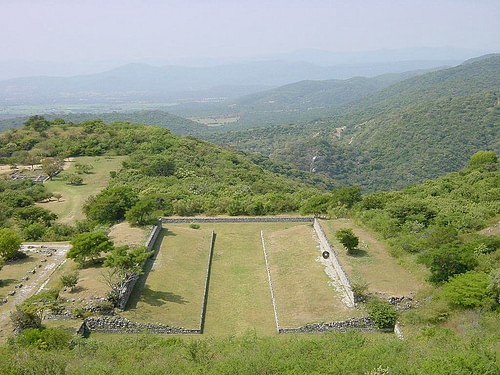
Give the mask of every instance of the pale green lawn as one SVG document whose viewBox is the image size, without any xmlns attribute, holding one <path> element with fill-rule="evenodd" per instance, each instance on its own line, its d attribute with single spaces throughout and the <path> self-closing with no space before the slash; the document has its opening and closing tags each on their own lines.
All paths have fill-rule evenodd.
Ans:
<svg viewBox="0 0 500 375">
<path fill-rule="evenodd" d="M 279 322 L 281 327 L 295 327 L 314 322 L 321 322 L 342 320 L 360 314 L 358 310 L 346 307 L 342 301 L 342 297 L 331 283 L 331 279 L 325 272 L 325 267 L 320 262 L 321 254 L 311 225 L 303 224 L 297 224 L 289 229 L 275 230 L 265 229 L 264 234 L 277 306 Z"/>
<path fill-rule="evenodd" d="M 262 227 L 274 226 L 274 224 L 246 223 L 244 224 L 201 224 L 209 229 L 214 229 L 217 234 L 215 246 L 206 317 L 205 333 L 211 335 L 240 334 L 249 331 L 254 331 L 259 334 L 272 334 L 276 331 L 270 291 L 268 283 L 260 237 L 260 231 Z"/>
<path fill-rule="evenodd" d="M 88 174 L 82 174 L 83 181 L 83 185 L 77 186 L 67 185 L 65 181 L 59 176 L 54 177 L 53 181 L 47 181 L 45 184 L 49 192 L 62 194 L 60 201 L 54 200 L 44 203 L 39 203 L 39 205 L 56 213 L 59 217 L 58 221 L 62 223 L 70 223 L 76 220 L 84 219 L 84 215 L 82 211 L 82 206 L 90 195 L 95 195 L 107 186 L 109 181 L 110 176 L 109 172 L 114 170 L 118 172 L 125 157 L 121 156 L 101 156 L 97 157 L 75 157 L 70 166 L 65 172 L 70 173 L 75 173 L 74 164 L 78 163 L 85 164 L 89 164 L 93 166 L 92 173 Z"/>
<path fill-rule="evenodd" d="M 339 260 L 352 282 L 367 282 L 370 293 L 377 293 L 389 296 L 396 295 L 396 296 L 413 294 L 417 292 L 425 286 L 425 273 L 423 269 L 414 266 L 410 268 L 410 263 L 406 264 L 403 259 L 399 260 L 391 256 L 385 244 L 377 239 L 370 231 L 357 225 L 349 219 L 336 219 L 338 220 L 324 221 L 320 222 L 331 244 L 337 252 Z M 343 247 L 335 238 L 335 232 L 340 229 L 350 228 L 360 240 L 360 251 L 355 255 L 348 255 Z"/>
<path fill-rule="evenodd" d="M 204 289 L 205 278 L 208 260 L 211 231 L 203 227 L 197 230 L 189 228 L 188 225 L 169 225 L 167 230 L 163 230 L 157 241 L 161 246 L 156 258 L 149 261 L 149 266 L 154 262 L 150 271 L 145 273 L 138 282 L 125 312 L 120 314 L 133 321 L 157 322 L 179 327 L 192 328 L 199 328 L 200 318 Z"/>
</svg>

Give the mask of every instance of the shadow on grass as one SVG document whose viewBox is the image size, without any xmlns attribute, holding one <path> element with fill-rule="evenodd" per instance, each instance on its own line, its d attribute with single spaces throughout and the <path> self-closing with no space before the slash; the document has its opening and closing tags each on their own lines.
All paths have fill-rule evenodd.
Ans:
<svg viewBox="0 0 500 375">
<path fill-rule="evenodd" d="M 181 296 L 168 292 L 153 291 L 146 287 L 146 281 L 151 271 L 164 238 L 168 236 L 176 236 L 176 234 L 164 228 L 159 234 L 153 247 L 154 255 L 147 260 L 143 270 L 144 271 L 137 281 L 126 307 L 125 310 L 135 310 L 139 301 L 147 303 L 154 306 L 160 306 L 168 302 L 172 302 L 182 304 L 184 304 L 188 302 Z"/>
<path fill-rule="evenodd" d="M 0 281 L 0 287 L 6 287 L 10 285 L 19 282 L 15 279 L 3 279 L 1 280 Z"/>
<path fill-rule="evenodd" d="M 180 304 L 185 304 L 190 301 L 185 300 L 182 296 L 169 292 L 155 291 L 150 289 L 147 286 L 142 289 L 141 295 L 139 299 L 140 301 L 152 306 L 161 306 L 169 302 Z"/>
<path fill-rule="evenodd" d="M 349 252 L 348 253 L 349 256 L 356 257 L 364 257 L 368 256 L 368 255 L 367 251 L 362 249 L 357 248 L 355 249 L 354 249 Z"/>
<path fill-rule="evenodd" d="M 77 286 L 68 291 L 69 294 L 74 294 L 82 292 L 89 289 L 86 288 L 81 286 Z"/>
</svg>

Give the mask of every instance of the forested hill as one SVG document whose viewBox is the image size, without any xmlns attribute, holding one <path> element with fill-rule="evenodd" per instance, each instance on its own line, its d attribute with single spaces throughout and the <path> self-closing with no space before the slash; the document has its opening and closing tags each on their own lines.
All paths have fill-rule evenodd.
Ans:
<svg viewBox="0 0 500 375">
<path fill-rule="evenodd" d="M 52 121 L 57 118 L 61 118 L 68 122 L 73 122 L 77 123 L 81 122 L 95 120 L 97 117 L 106 123 L 117 122 L 128 122 L 139 123 L 149 125 L 155 125 L 166 128 L 179 135 L 196 134 L 206 131 L 206 126 L 161 110 L 144 110 L 132 112 L 112 112 L 95 114 L 89 113 L 76 113 L 60 114 L 56 115 L 52 114 L 47 114 L 42 117 Z M 16 117 L 18 118 L 4 119 L 0 120 L 0 131 L 12 128 L 22 127 L 29 117 Z"/>
<path fill-rule="evenodd" d="M 262 152 L 274 159 L 291 162 L 301 169 L 310 170 L 327 175 L 343 185 L 358 184 L 369 190 L 386 190 L 400 188 L 409 184 L 438 176 L 462 168 L 473 153 L 481 149 L 500 150 L 500 55 L 494 55 L 452 68 L 429 73 L 403 81 L 350 104 L 338 111 L 336 115 L 305 124 L 289 125 L 212 135 L 210 140 L 246 150 Z"/>
<path fill-rule="evenodd" d="M 66 123 L 60 119 L 48 121 L 41 116 L 33 116 L 19 129 L 12 129 L 0 134 L 0 164 L 29 165 L 40 163 L 57 166 L 63 158 L 82 156 L 119 155 L 128 156 L 120 170 L 114 171 L 111 184 L 117 190 L 111 194 L 121 196 L 126 194 L 128 203 L 138 201 L 148 206 L 152 217 L 175 214 L 182 215 L 206 214 L 257 215 L 283 213 L 297 211 L 304 198 L 329 186 L 330 182 L 323 177 L 293 170 L 289 167 L 271 162 L 265 158 L 251 158 L 240 152 L 230 150 L 190 137 L 183 137 L 172 134 L 169 130 L 141 124 L 121 123 L 106 124 L 100 120 L 88 121 L 76 124 Z M 118 211 L 117 217 L 113 216 L 111 221 L 122 219 L 125 212 L 122 205 L 114 202 L 105 211 L 109 213 Z"/>
<path fill-rule="evenodd" d="M 308 80 L 290 84 L 273 89 L 245 96 L 234 100 L 227 104 L 233 112 L 237 112 L 242 114 L 241 122 L 243 126 L 274 123 L 288 119 L 313 118 L 324 111 L 344 105 L 360 99 L 403 80 L 426 73 L 430 70 L 416 70 L 402 73 L 386 74 L 373 77 L 355 77 L 343 80 L 330 80 L 316 81 Z"/>
</svg>

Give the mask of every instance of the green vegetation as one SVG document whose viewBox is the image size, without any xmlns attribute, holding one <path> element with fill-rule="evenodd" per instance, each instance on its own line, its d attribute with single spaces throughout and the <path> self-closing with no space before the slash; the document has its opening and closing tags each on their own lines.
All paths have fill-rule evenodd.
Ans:
<svg viewBox="0 0 500 375">
<path fill-rule="evenodd" d="M 2 228 L 0 231 L 0 257 L 4 260 L 8 260 L 14 258 L 18 250 L 21 243 L 21 238 L 17 234 L 17 233 L 12 230 L 8 228 Z"/>
<path fill-rule="evenodd" d="M 137 287 L 132 294 L 126 310 L 122 315 L 134 321 L 159 322 L 175 326 L 190 328 L 199 328 L 210 241 L 210 233 L 209 229 L 194 230 L 181 225 L 169 225 L 169 229 L 163 229 L 159 236 L 156 246 L 160 246 L 155 257 L 147 262 L 144 273 L 137 282 Z"/>
<path fill-rule="evenodd" d="M 76 235 L 71 242 L 72 247 L 68 252 L 66 256 L 70 259 L 73 259 L 82 266 L 86 265 L 89 261 L 93 262 L 103 254 L 113 250 L 113 244 L 105 233 L 95 231 L 97 232 L 87 232 Z"/>
<path fill-rule="evenodd" d="M 221 374 L 290 373 L 373 374 L 377 368 L 388 368 L 391 374 L 478 374 L 495 375 L 500 369 L 494 352 L 488 347 L 494 339 L 491 335 L 473 336 L 462 341 L 456 339 L 449 330 L 441 329 L 430 329 L 416 338 L 403 341 L 389 335 L 365 335 L 358 333 L 340 333 L 310 336 L 260 337 L 250 333 L 237 337 L 228 337 L 217 339 L 203 339 L 139 335 L 113 336 L 107 339 L 103 336 L 76 341 L 73 349 L 61 349 L 56 352 L 29 347 L 20 349 L 16 346 L 0 348 L 0 359 L 4 374 L 41 373 L 59 374 L 146 373 L 181 374 L 192 373 Z"/>
<path fill-rule="evenodd" d="M 351 229 L 341 229 L 337 231 L 335 235 L 336 237 L 342 245 L 346 248 L 348 253 L 352 253 L 357 247 L 359 243 L 359 238 L 355 235 Z"/>
<path fill-rule="evenodd" d="M 372 300 L 367 303 L 367 308 L 369 316 L 375 323 L 377 327 L 382 329 L 387 328 L 393 328 L 396 322 L 398 314 L 395 307 L 386 302 L 378 300 Z"/>
<path fill-rule="evenodd" d="M 208 135 L 207 139 L 220 144 L 230 145 L 240 150 L 271 155 L 272 160 L 288 162 L 302 170 L 323 174 L 335 179 L 338 186 L 361 185 L 366 191 L 393 190 L 463 168 L 472 154 L 480 150 L 490 150 L 500 152 L 498 141 L 500 134 L 499 98 L 500 56 L 495 56 L 410 78 L 340 108 L 326 109 L 323 114 L 317 114 L 315 119 L 306 121 L 285 119 L 278 125 L 247 130 L 219 132 Z"/>
<path fill-rule="evenodd" d="M 72 272 L 72 273 L 64 275 L 63 274 L 60 278 L 61 284 L 66 288 L 70 288 L 68 289 L 73 290 L 77 284 L 79 279 L 79 273 L 77 272 Z"/>
</svg>

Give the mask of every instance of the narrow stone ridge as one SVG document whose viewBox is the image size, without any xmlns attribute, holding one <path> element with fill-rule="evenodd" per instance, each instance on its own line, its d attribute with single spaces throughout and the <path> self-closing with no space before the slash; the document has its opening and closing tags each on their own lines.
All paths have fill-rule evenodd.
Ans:
<svg viewBox="0 0 500 375">
<path fill-rule="evenodd" d="M 208 260 L 207 269 L 205 279 L 205 283 L 204 292 L 201 311 L 200 321 L 200 325 L 199 327 L 200 333 L 203 333 L 204 329 L 206 313 L 206 308 L 208 300 L 209 283 L 210 283 L 211 270 L 213 254 L 215 244 L 216 234 L 213 230 L 211 236 L 210 246 Z"/>
<path fill-rule="evenodd" d="M 295 216 L 283 217 L 270 217 L 263 216 L 261 217 L 201 217 L 179 218 L 173 218 L 163 217 L 159 219 L 163 223 L 172 223 L 170 224 L 179 223 L 232 223 L 269 222 L 295 222 L 314 223 L 314 217 Z"/>
<path fill-rule="evenodd" d="M 269 285 L 270 289 L 272 302 L 273 306 L 275 322 L 276 326 L 277 332 L 280 333 L 280 329 L 277 311 L 276 303 L 272 281 L 271 276 L 269 264 L 267 254 L 264 237 L 263 232 L 263 230 L 261 230 L 261 237 L 262 245 L 264 256 Z"/>
</svg>

